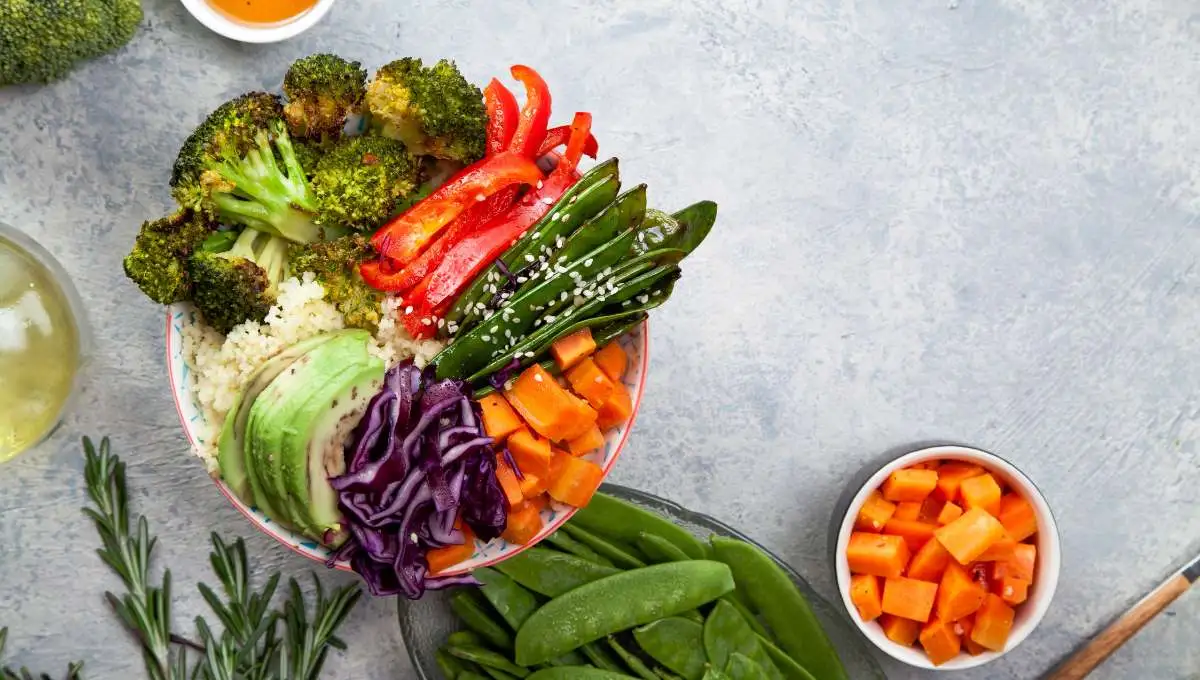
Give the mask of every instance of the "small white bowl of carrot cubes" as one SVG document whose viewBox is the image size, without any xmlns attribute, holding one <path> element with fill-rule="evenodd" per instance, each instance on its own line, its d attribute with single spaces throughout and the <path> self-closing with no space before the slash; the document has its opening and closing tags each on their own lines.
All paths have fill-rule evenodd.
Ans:
<svg viewBox="0 0 1200 680">
<path fill-rule="evenodd" d="M 949 444 L 924 448 L 895 458 L 872 474 L 847 504 L 836 535 L 835 573 L 841 597 L 853 621 L 870 641 L 891 656 L 917 668 L 959 670 L 986 664 L 1019 645 L 1044 617 L 1056 588 L 1061 562 L 1061 544 L 1050 508 L 1034 484 L 1009 462 L 987 451 Z"/>
</svg>

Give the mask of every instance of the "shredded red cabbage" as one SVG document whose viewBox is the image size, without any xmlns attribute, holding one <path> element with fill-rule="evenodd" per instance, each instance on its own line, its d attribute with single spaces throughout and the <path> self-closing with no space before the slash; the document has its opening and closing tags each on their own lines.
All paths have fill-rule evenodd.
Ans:
<svg viewBox="0 0 1200 680">
<path fill-rule="evenodd" d="M 478 406 L 468 399 L 463 382 L 447 380 L 434 381 L 432 372 L 420 370 L 409 362 L 388 371 L 382 391 L 373 398 L 346 448 L 348 471 L 331 481 L 349 526 L 349 540 L 329 559 L 330 564 L 347 559 L 375 596 L 400 594 L 418 600 L 426 590 L 476 583 L 470 576 L 446 577 L 429 576 L 426 554 L 430 549 L 462 544 L 466 537 L 455 525 L 460 519 L 482 540 L 492 540 L 506 529 L 508 506 L 495 476 L 496 455 L 482 427 Z"/>
</svg>

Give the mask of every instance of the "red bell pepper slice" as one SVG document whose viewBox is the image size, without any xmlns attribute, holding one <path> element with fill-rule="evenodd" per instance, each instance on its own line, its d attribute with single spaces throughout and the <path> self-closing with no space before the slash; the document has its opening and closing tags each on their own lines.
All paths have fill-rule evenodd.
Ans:
<svg viewBox="0 0 1200 680">
<path fill-rule="evenodd" d="M 545 138 L 551 113 L 551 97 L 547 84 L 536 71 L 526 66 L 517 65 L 512 67 L 511 74 L 517 80 L 523 83 L 526 89 L 526 101 L 520 115 L 520 119 L 509 149 L 528 158 L 536 158 Z"/>
<path fill-rule="evenodd" d="M 564 145 L 568 142 L 572 128 L 568 125 L 548 129 L 546 137 L 537 154 L 539 158 L 559 147 Z M 589 134 L 583 148 L 583 153 L 593 159 L 597 157 L 598 153 L 598 141 L 593 135 Z"/>
<path fill-rule="evenodd" d="M 512 92 L 496 79 L 492 79 L 484 92 L 485 103 L 488 118 L 486 143 L 487 155 L 495 155 L 508 148 L 516 131 L 518 123 L 518 105 Z"/>
<path fill-rule="evenodd" d="M 410 209 L 390 221 L 378 230 L 370 241 L 381 255 L 401 267 L 411 262 L 457 217 L 473 205 L 508 187 L 521 184 L 536 185 L 542 178 L 542 173 L 532 159 L 512 152 L 502 152 L 467 167 Z"/>
</svg>

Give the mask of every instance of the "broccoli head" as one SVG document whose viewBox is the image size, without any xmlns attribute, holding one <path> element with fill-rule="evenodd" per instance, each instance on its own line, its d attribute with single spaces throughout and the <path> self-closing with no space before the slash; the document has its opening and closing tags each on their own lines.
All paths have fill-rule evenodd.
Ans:
<svg viewBox="0 0 1200 680">
<path fill-rule="evenodd" d="M 324 287 L 326 300 L 335 305 L 344 317 L 347 326 L 368 329 L 374 332 L 381 319 L 381 305 L 384 295 L 364 282 L 358 271 L 360 262 L 375 256 L 367 239 L 360 235 L 351 235 L 337 240 L 301 245 L 293 245 L 290 250 L 289 265 L 293 276 L 299 277 L 306 272 L 314 274 L 317 281 Z"/>
<path fill-rule="evenodd" d="M 382 66 L 367 89 L 366 100 L 373 124 L 379 127 L 384 135 L 403 141 L 414 154 L 434 156 L 467 164 L 482 158 L 485 148 L 487 115 L 481 91 L 466 80 L 453 62 L 442 60 L 432 67 L 425 67 L 419 58 L 404 58 Z"/>
<path fill-rule="evenodd" d="M 192 300 L 207 323 L 220 333 L 227 334 L 236 326 L 247 321 L 262 322 L 277 299 L 277 286 L 287 275 L 288 267 L 287 260 L 288 242 L 281 238 L 252 229 L 245 229 L 230 250 L 217 253 L 202 251 L 194 253 L 188 263 L 193 287 Z"/>
<path fill-rule="evenodd" d="M 145 222 L 136 238 L 133 249 L 124 259 L 124 272 L 150 299 L 160 304 L 171 304 L 187 300 L 190 296 L 191 287 L 187 261 L 216 230 L 218 225 L 200 213 L 188 210 L 182 210 L 174 214 L 157 220 Z"/>
<path fill-rule="evenodd" d="M 1 0 L 0 5 L 0 86 L 19 83 L 51 82 L 65 76 L 78 62 L 102 55 L 125 45 L 133 36 L 143 17 L 140 0 Z"/>
<path fill-rule="evenodd" d="M 288 100 L 284 112 L 292 135 L 297 138 L 334 139 L 340 136 L 349 115 L 359 109 L 365 94 L 366 72 L 359 62 L 350 62 L 331 54 L 315 54 L 295 61 L 285 75 L 283 88 Z"/>
<path fill-rule="evenodd" d="M 191 134 L 184 143 L 175 161 L 170 180 L 173 195 L 181 206 L 197 210 L 206 208 L 206 193 L 200 180 L 210 164 L 221 161 L 228 156 L 239 158 L 257 146 L 257 136 L 274 122 L 283 118 L 283 108 L 278 96 L 263 92 L 251 92 L 224 103 L 209 115 Z"/>
<path fill-rule="evenodd" d="M 412 193 L 417 185 L 418 165 L 403 143 L 386 137 L 376 136 L 354 136 L 343 138 L 320 159 L 313 174 L 311 184 L 321 209 L 319 221 L 322 225 L 362 231 L 375 229 L 389 217 L 398 201 Z"/>
</svg>

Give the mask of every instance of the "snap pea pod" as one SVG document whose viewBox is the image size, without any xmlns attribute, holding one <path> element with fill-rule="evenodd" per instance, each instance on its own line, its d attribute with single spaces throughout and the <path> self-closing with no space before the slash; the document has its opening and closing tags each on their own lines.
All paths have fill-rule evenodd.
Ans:
<svg viewBox="0 0 1200 680">
<path fill-rule="evenodd" d="M 704 616 L 697 610 L 693 609 L 679 614 L 679 616 L 686 619 L 702 625 L 705 620 Z"/>
<path fill-rule="evenodd" d="M 758 638 L 754 631 L 731 604 L 723 600 L 717 603 L 709 614 L 704 624 L 703 635 L 704 650 L 709 662 L 718 667 L 725 668 L 735 675 L 728 667 L 731 655 L 738 653 L 745 655 L 761 668 L 766 677 L 772 680 L 783 680 L 783 675 L 773 664 L 758 642 Z"/>
<path fill-rule="evenodd" d="M 486 644 L 483 638 L 473 631 L 465 630 L 467 631 L 456 631 L 449 634 L 447 640 L 447 644 L 485 646 Z"/>
<path fill-rule="evenodd" d="M 625 669 L 621 661 L 615 658 L 606 648 L 601 646 L 598 642 L 591 642 L 581 646 L 580 651 L 598 668 L 615 672 L 619 672 L 623 673 Z"/>
<path fill-rule="evenodd" d="M 512 630 L 517 630 L 524 622 L 540 605 L 536 597 L 530 592 L 506 575 L 489 568 L 480 568 L 473 572 L 474 577 L 484 585 L 479 590 Z"/>
<path fill-rule="evenodd" d="M 543 548 L 536 547 L 525 551 L 497 565 L 496 568 L 517 583 L 538 594 L 554 598 L 582 586 L 606 577 L 620 573 L 618 569 L 594 563 L 574 556 Z"/>
<path fill-rule="evenodd" d="M 487 676 L 482 675 L 473 671 L 464 671 L 457 676 L 457 680 L 487 680 Z"/>
<path fill-rule="evenodd" d="M 683 680 L 681 677 L 664 669 L 655 666 L 654 670 L 655 674 L 662 680 Z"/>
<path fill-rule="evenodd" d="M 706 238 L 715 223 L 717 212 L 717 205 L 710 201 L 703 201 L 692 205 L 672 215 L 656 210 L 647 210 L 645 223 L 634 244 L 634 251 L 640 253 L 654 249 L 667 247 L 683 249 L 690 253 Z"/>
<path fill-rule="evenodd" d="M 542 663 L 587 643 L 707 604 L 734 589 L 732 573 L 727 566 L 713 561 L 695 560 L 687 562 L 651 566 L 618 573 L 582 586 L 551 600 L 532 615 L 517 633 L 515 648 L 516 663 L 528 666 Z"/>
<path fill-rule="evenodd" d="M 609 241 L 625 228 L 641 229 L 647 207 L 647 184 L 640 184 L 620 196 L 602 211 L 568 238 L 560 249 L 555 252 L 549 260 L 551 264 L 565 263 L 581 258 L 602 244 Z"/>
<path fill-rule="evenodd" d="M 439 669 L 447 680 L 456 680 L 462 673 L 467 672 L 467 668 L 460 659 L 451 655 L 443 649 L 439 649 L 435 654 L 435 661 Z"/>
<path fill-rule="evenodd" d="M 582 281 L 590 281 L 606 269 L 615 266 L 628 250 L 634 234 L 633 230 L 627 230 L 620 235 L 592 252 L 586 258 L 570 263 L 565 273 L 557 273 L 523 295 L 512 298 L 494 315 L 456 340 L 431 360 L 436 366 L 436 378 L 441 379 L 471 375 L 505 351 L 507 337 L 514 344 L 531 330 L 538 319 L 538 310 L 574 287 L 576 278 Z"/>
<path fill-rule="evenodd" d="M 455 657 L 477 664 L 486 668 L 496 669 L 510 674 L 522 679 L 530 674 L 528 668 L 515 664 L 502 654 L 483 647 L 475 646 L 450 644 L 443 648 L 447 653 Z"/>
<path fill-rule="evenodd" d="M 473 591 L 463 590 L 451 596 L 450 601 L 451 608 L 469 629 L 481 636 L 487 643 L 499 649 L 508 650 L 512 649 L 513 643 L 512 636 L 502 623 L 497 622 L 487 610 L 487 604 L 476 599 L 478 595 Z"/>
<path fill-rule="evenodd" d="M 846 672 L 834 648 L 804 596 L 784 571 L 768 556 L 753 546 L 742 541 L 714 536 L 711 541 L 716 559 L 728 565 L 735 576 L 736 581 L 747 597 L 753 609 L 757 610 L 774 633 L 779 647 L 818 678 L 833 680 L 846 680 Z"/>
<path fill-rule="evenodd" d="M 817 680 L 814 676 L 794 659 L 778 647 L 764 635 L 759 633 L 759 642 L 777 668 L 781 671 L 787 680 Z"/>
<path fill-rule="evenodd" d="M 588 659 L 575 649 L 546 663 L 552 666 L 581 666 L 588 665 Z"/>
<path fill-rule="evenodd" d="M 576 666 L 572 667 L 557 667 L 544 669 L 537 671 L 528 677 L 528 680 L 624 680 L 634 677 L 625 674 L 584 666 Z"/>
<path fill-rule="evenodd" d="M 676 562 L 691 559 L 683 550 L 663 537 L 643 531 L 639 533 L 635 543 L 638 549 L 654 563 Z"/>
<path fill-rule="evenodd" d="M 756 616 L 736 595 L 736 592 L 721 598 L 735 608 L 745 621 L 754 631 L 758 635 L 762 637 L 770 637 L 769 633 Z"/>
<path fill-rule="evenodd" d="M 705 674 L 701 680 L 730 680 L 729 676 L 722 670 L 711 666 L 709 666 L 706 670 Z"/>
<path fill-rule="evenodd" d="M 516 680 L 517 676 L 511 674 L 501 670 L 483 665 L 482 670 L 493 680 Z"/>
<path fill-rule="evenodd" d="M 704 545 L 701 541 L 686 530 L 660 515 L 653 513 L 601 492 L 594 495 L 589 504 L 577 512 L 570 521 L 572 525 L 588 530 L 611 540 L 633 542 L 643 532 L 664 538 L 672 543 L 693 559 L 703 559 L 706 553 Z"/>
<path fill-rule="evenodd" d="M 761 665 L 754 660 L 739 652 L 736 652 L 732 654 L 726 667 L 726 674 L 733 680 L 769 680 L 770 676 Z"/>
<path fill-rule="evenodd" d="M 634 674 L 643 680 L 656 680 L 659 678 L 642 659 L 624 647 L 614 636 L 610 635 L 607 639 L 608 645 L 615 653 Z"/>
<path fill-rule="evenodd" d="M 580 558 L 602 565 L 611 567 L 615 566 L 612 561 L 597 552 L 587 545 L 577 540 L 564 531 L 559 530 L 547 537 L 545 541 L 554 547 Z"/>
<path fill-rule="evenodd" d="M 614 158 L 595 166 L 570 187 L 540 220 L 498 258 L 512 271 L 522 268 L 525 254 L 539 254 L 542 249 L 569 235 L 615 199 L 620 188 L 618 160 Z M 493 294 L 487 290 L 488 286 L 503 277 L 499 266 L 495 262 L 484 269 L 459 297 L 446 316 L 447 326 L 459 326 L 455 335 L 462 335 L 484 317 L 481 307 L 488 308 Z"/>
<path fill-rule="evenodd" d="M 664 618 L 633 630 L 633 636 L 642 650 L 657 662 L 688 680 L 701 680 L 705 672 L 706 660 L 702 642 L 703 628 L 700 624 L 678 617 Z"/>
<path fill-rule="evenodd" d="M 586 530 L 568 523 L 563 528 L 571 537 L 586 545 L 610 560 L 616 567 L 624 569 L 633 569 L 647 566 L 645 562 L 640 557 L 631 553 L 623 547 L 605 540 Z"/>
</svg>

